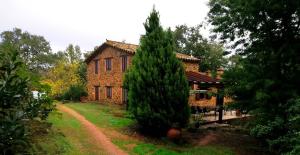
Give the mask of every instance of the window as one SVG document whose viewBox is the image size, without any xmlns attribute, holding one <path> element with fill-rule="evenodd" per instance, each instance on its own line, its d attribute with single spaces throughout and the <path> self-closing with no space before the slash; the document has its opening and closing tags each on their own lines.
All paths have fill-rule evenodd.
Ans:
<svg viewBox="0 0 300 155">
<path fill-rule="evenodd" d="M 112 87 L 111 86 L 107 86 L 106 89 L 106 95 L 108 99 L 111 99 L 112 97 Z"/>
<path fill-rule="evenodd" d="M 127 56 L 123 56 L 121 57 L 122 59 L 122 72 L 125 72 L 127 68 Z"/>
<path fill-rule="evenodd" d="M 196 100 L 204 99 L 205 94 L 203 93 L 196 93 Z"/>
<path fill-rule="evenodd" d="M 95 74 L 98 74 L 98 66 L 99 60 L 95 60 L 94 63 L 95 61 Z"/>
<path fill-rule="evenodd" d="M 105 59 L 106 71 L 110 71 L 111 69 L 111 58 L 107 58 Z"/>
<path fill-rule="evenodd" d="M 122 88 L 122 101 L 123 103 L 127 103 L 128 97 L 128 90 L 124 88 Z"/>
<path fill-rule="evenodd" d="M 99 100 L 99 86 L 94 86 L 95 90 L 95 100 Z"/>
</svg>

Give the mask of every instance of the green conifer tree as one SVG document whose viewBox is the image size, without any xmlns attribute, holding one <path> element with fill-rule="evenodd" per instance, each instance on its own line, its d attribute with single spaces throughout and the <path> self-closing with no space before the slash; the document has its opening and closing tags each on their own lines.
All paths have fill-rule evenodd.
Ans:
<svg viewBox="0 0 300 155">
<path fill-rule="evenodd" d="M 176 57 L 174 48 L 175 46 L 173 37 L 170 29 L 164 31 L 159 21 L 159 13 L 153 9 L 144 26 L 147 33 L 141 38 L 139 47 L 133 59 L 131 68 L 130 68 L 125 77 L 124 86 L 128 88 L 129 111 L 134 115 L 137 121 L 143 129 L 150 129 L 147 131 L 152 131 L 160 135 L 165 134 L 168 129 L 173 126 L 184 127 L 188 123 L 189 113 L 188 99 L 189 89 L 182 63 Z"/>
</svg>

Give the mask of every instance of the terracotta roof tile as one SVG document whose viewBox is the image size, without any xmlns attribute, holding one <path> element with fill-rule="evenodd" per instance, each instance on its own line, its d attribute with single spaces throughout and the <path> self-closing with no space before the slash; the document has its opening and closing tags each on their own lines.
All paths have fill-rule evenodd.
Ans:
<svg viewBox="0 0 300 155">
<path fill-rule="evenodd" d="M 138 45 L 115 41 L 110 40 L 106 40 L 106 42 L 101 45 L 98 49 L 98 50 L 96 50 L 84 61 L 87 62 L 91 61 L 93 57 L 97 55 L 97 54 L 100 50 L 99 49 L 103 49 L 104 46 L 110 46 L 124 51 L 130 54 L 135 54 L 136 50 L 138 47 Z M 189 55 L 180 53 L 176 53 L 176 57 L 182 60 L 187 61 L 200 61 L 200 59 L 194 57 Z"/>
<path fill-rule="evenodd" d="M 133 54 L 135 53 L 137 48 L 138 48 L 138 45 L 126 43 L 124 42 L 119 42 L 110 40 L 106 40 L 105 44 L 107 44 L 114 47 L 124 50 L 132 54 Z"/>
<path fill-rule="evenodd" d="M 186 75 L 188 79 L 188 81 L 204 82 L 207 83 L 216 83 L 220 82 L 220 79 L 209 77 L 211 76 L 204 75 L 198 72 L 187 71 L 186 74 Z"/>
</svg>

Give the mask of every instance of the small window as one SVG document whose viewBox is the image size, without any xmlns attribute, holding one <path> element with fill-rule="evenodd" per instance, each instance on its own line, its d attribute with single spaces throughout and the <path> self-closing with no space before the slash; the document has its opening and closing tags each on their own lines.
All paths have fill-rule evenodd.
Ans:
<svg viewBox="0 0 300 155">
<path fill-rule="evenodd" d="M 95 60 L 94 63 L 95 61 L 95 74 L 98 74 L 98 66 L 99 60 Z"/>
<path fill-rule="evenodd" d="M 127 56 L 123 56 L 121 57 L 122 59 L 122 72 L 125 72 L 127 68 Z"/>
<path fill-rule="evenodd" d="M 106 71 L 110 71 L 111 69 L 111 58 L 107 58 L 105 59 Z"/>
<path fill-rule="evenodd" d="M 200 99 L 204 99 L 205 94 L 204 93 L 200 93 L 199 95 Z"/>
<path fill-rule="evenodd" d="M 112 87 L 111 86 L 107 86 L 106 89 L 106 95 L 108 99 L 111 99 L 112 97 Z"/>
<path fill-rule="evenodd" d="M 205 94 L 203 93 L 196 93 L 196 100 L 204 99 Z"/>
</svg>

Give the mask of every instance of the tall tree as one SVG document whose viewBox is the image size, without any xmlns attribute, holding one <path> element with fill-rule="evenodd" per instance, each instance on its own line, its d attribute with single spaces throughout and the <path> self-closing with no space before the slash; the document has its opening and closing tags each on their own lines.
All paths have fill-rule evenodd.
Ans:
<svg viewBox="0 0 300 155">
<path fill-rule="evenodd" d="M 176 28 L 174 31 L 174 35 L 175 39 L 176 47 L 177 52 L 180 52 L 185 54 L 192 55 L 198 57 L 203 57 L 204 54 L 207 50 L 208 52 L 208 41 L 201 35 L 200 30 L 202 26 L 200 25 L 198 25 L 194 27 L 189 27 L 186 25 L 178 25 L 180 26 L 176 26 Z"/>
<path fill-rule="evenodd" d="M 70 43 L 66 49 L 66 54 L 70 63 L 77 63 L 81 60 L 81 56 L 82 54 L 79 46 L 78 45 L 74 46 L 71 44 Z"/>
<path fill-rule="evenodd" d="M 300 105 L 299 101 L 300 91 L 300 52 L 300 1 L 295 1 L 289 0 L 285 1 L 271 0 L 266 1 L 256 0 L 251 0 L 247 1 L 241 0 L 211 0 L 209 4 L 210 8 L 209 16 L 211 24 L 215 26 L 214 31 L 220 33 L 220 38 L 225 42 L 233 42 L 233 46 L 238 54 L 242 55 L 238 65 L 231 69 L 226 73 L 224 79 L 233 96 L 239 105 L 253 112 L 257 117 L 257 123 L 251 130 L 252 134 L 267 141 L 271 148 L 278 150 L 282 153 L 287 152 L 296 154 L 300 152 L 300 117 Z"/>
<path fill-rule="evenodd" d="M 210 71 L 213 77 L 216 77 L 218 69 L 223 68 L 227 65 L 228 61 L 224 56 L 224 49 L 222 45 L 215 43 L 209 43 L 207 44 L 208 48 L 207 51 L 205 51 L 200 62 L 199 67 L 200 71 L 204 72 L 206 71 Z"/>
<path fill-rule="evenodd" d="M 201 61 L 199 65 L 199 67 L 200 71 L 204 72 L 210 70 L 214 77 L 216 75 L 217 69 L 224 67 L 227 62 L 225 58 L 223 57 L 224 55 L 224 50 L 222 46 L 222 45 L 212 42 L 210 42 L 205 38 L 201 35 L 200 30 L 202 26 L 198 25 L 194 27 L 189 27 L 185 25 L 176 26 L 176 29 L 173 31 L 176 45 L 176 51 L 182 53 L 195 56 L 196 57 L 202 60 Z"/>
<path fill-rule="evenodd" d="M 80 79 L 80 81 L 83 82 L 81 83 L 85 85 L 87 82 L 87 66 L 85 62 L 80 62 L 77 70 L 77 73 Z"/>
<path fill-rule="evenodd" d="M 51 58 L 46 55 L 50 54 L 51 48 L 49 43 L 44 37 L 36 35 L 33 35 L 28 32 L 24 32 L 20 29 L 14 27 L 13 31 L 5 31 L 1 33 L 1 44 L 9 44 L 13 46 L 17 49 L 20 54 L 20 56 L 31 71 L 38 72 L 41 70 L 47 69 L 53 63 L 53 59 L 48 59 Z"/>
<path fill-rule="evenodd" d="M 51 67 L 50 71 L 46 74 L 46 78 L 42 80 L 44 84 L 47 84 L 51 86 L 51 95 L 54 97 L 59 97 L 67 91 L 72 85 L 76 85 L 80 82 L 80 78 L 78 74 L 77 73 L 79 64 L 77 63 L 71 64 L 65 61 L 62 60 L 58 62 L 57 63 L 52 69 Z"/>
<path fill-rule="evenodd" d="M 46 74 L 46 75 L 43 80 L 43 83 L 50 85 L 52 89 L 51 95 L 54 97 L 59 98 L 61 97 L 72 88 L 76 88 L 76 90 L 85 90 L 86 78 L 86 72 L 87 68 L 85 63 L 82 62 L 81 56 L 82 54 L 79 46 L 78 45 L 74 46 L 71 44 L 69 44 L 66 49 L 65 51 L 60 51 L 56 53 L 53 54 L 53 57 L 56 58 L 55 64 Z M 69 95 L 69 96 L 73 94 L 74 94 L 74 92 Z"/>
<path fill-rule="evenodd" d="M 172 126 L 183 127 L 187 124 L 189 116 L 188 96 L 189 90 L 182 63 L 177 59 L 174 52 L 175 48 L 172 32 L 170 30 L 164 31 L 159 22 L 159 15 L 157 11 L 153 10 L 144 25 L 146 33 L 140 40 L 140 45 L 133 59 L 131 68 L 130 68 L 125 77 L 124 86 L 128 88 L 129 108 L 130 112 L 132 112 L 138 122 L 143 128 L 156 133 L 157 134 L 166 134 L 166 130 Z"/>
</svg>

